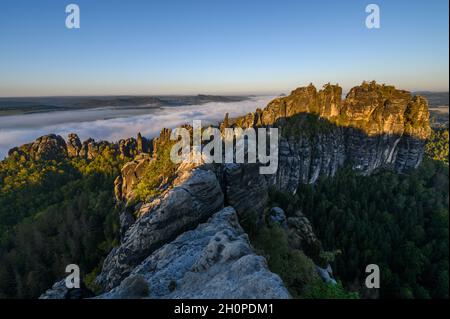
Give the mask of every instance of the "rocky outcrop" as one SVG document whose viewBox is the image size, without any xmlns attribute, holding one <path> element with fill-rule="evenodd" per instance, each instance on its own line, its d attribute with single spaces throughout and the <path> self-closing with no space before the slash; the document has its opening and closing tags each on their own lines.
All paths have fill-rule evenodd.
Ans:
<svg viewBox="0 0 450 319">
<path fill-rule="evenodd" d="M 226 124 L 245 128 L 275 126 L 281 130 L 279 145 L 279 161 L 277 173 L 271 176 L 266 176 L 268 184 L 282 191 L 294 193 L 300 183 L 313 183 L 321 176 L 333 176 L 340 167 L 348 164 L 356 171 L 366 175 L 384 167 L 391 167 L 398 172 L 403 172 L 417 167 L 421 161 L 425 142 L 430 133 L 428 106 L 424 98 L 412 95 L 406 91 L 396 89 L 392 86 L 380 85 L 373 82 L 365 83 L 350 90 L 345 99 L 341 98 L 342 90 L 339 86 L 327 84 L 319 91 L 312 85 L 296 89 L 288 96 L 275 99 L 265 108 L 235 119 L 227 119 L 220 125 L 223 129 Z"/>
<path fill-rule="evenodd" d="M 287 229 L 287 222 L 286 215 L 284 211 L 284 210 L 279 207 L 272 207 L 269 212 L 269 220 L 270 222 L 275 223 L 279 225 L 284 229 Z"/>
<path fill-rule="evenodd" d="M 242 298 L 291 298 L 280 278 L 268 270 L 266 260 L 262 257 L 255 254 L 249 243 L 247 236 L 240 226 L 235 210 L 231 207 L 227 207 L 214 214 L 207 222 L 190 231 L 184 233 L 153 252 L 124 279 L 118 287 L 98 297 L 101 298 L 173 298 L 225 298 L 229 299 Z"/>
<path fill-rule="evenodd" d="M 142 155 L 137 157 L 133 160 L 124 165 L 121 171 L 121 175 L 117 177 L 114 183 L 116 201 L 122 201 L 127 202 L 132 200 L 135 196 L 134 193 L 137 185 L 141 179 L 145 172 L 145 169 L 152 159 L 149 155 Z"/>
<path fill-rule="evenodd" d="M 152 201 L 141 206 L 136 214 L 140 216 L 132 226 L 126 231 L 121 245 L 113 250 L 105 260 L 101 274 L 98 278 L 98 282 L 105 290 L 109 290 L 118 285 L 140 262 L 154 251 L 183 232 L 196 227 L 200 223 L 204 221 L 214 213 L 223 207 L 223 194 L 214 173 L 208 170 L 198 168 L 190 171 L 182 171 L 173 183 L 172 187 L 163 194 Z"/>
<path fill-rule="evenodd" d="M 137 151 L 138 147 L 136 139 L 132 138 L 129 138 L 125 139 L 121 139 L 119 142 L 119 149 L 120 155 L 123 159 L 125 157 L 129 158 L 133 158 L 137 155 Z"/>
<path fill-rule="evenodd" d="M 294 215 L 287 218 L 287 228 L 288 242 L 290 246 L 294 249 L 302 250 L 302 251 L 316 262 L 320 262 L 320 255 L 322 251 L 322 245 L 313 230 L 312 225 L 307 217 L 303 215 L 299 210 Z"/>
<path fill-rule="evenodd" d="M 115 146 L 105 141 L 96 142 L 94 139 L 90 138 L 89 139 L 85 141 L 82 143 L 82 147 L 80 153 L 80 157 L 87 158 L 85 159 L 91 160 L 98 156 L 106 147 L 111 146 L 115 149 Z"/>
<path fill-rule="evenodd" d="M 67 148 L 66 144 L 64 140 L 61 136 L 53 134 L 40 137 L 35 141 L 31 143 L 20 146 L 12 149 L 8 151 L 8 156 L 15 156 L 13 155 L 23 156 L 26 158 L 30 158 L 38 160 L 50 160 L 62 158 L 67 156 Z"/>
<path fill-rule="evenodd" d="M 317 134 L 305 136 L 280 137 L 279 144 L 279 149 L 278 168 L 276 174 L 265 176 L 269 185 L 273 186 L 278 190 L 291 193 L 295 193 L 300 183 L 304 184 L 313 183 L 317 180 L 319 176 L 334 176 L 338 169 L 343 166 L 346 160 L 346 152 L 343 131 L 343 129 L 336 127 L 330 133 L 317 132 Z"/>
<path fill-rule="evenodd" d="M 67 288 L 66 284 L 65 279 L 62 280 L 57 282 L 53 285 L 51 289 L 49 289 L 38 298 L 41 299 L 79 299 L 90 298 L 94 296 L 94 293 L 89 290 L 85 287 L 82 282 L 80 288 Z"/>
<path fill-rule="evenodd" d="M 293 249 L 300 250 L 302 251 L 316 263 L 323 264 L 323 260 L 322 256 L 323 251 L 321 242 L 314 233 L 312 225 L 307 217 L 299 211 L 295 212 L 292 216 L 287 217 L 283 209 L 279 207 L 273 207 L 269 210 L 267 218 L 269 222 L 278 224 L 280 226 L 284 229 L 287 236 L 289 246 Z"/>
<path fill-rule="evenodd" d="M 137 152 L 138 154 L 143 153 L 152 153 L 152 145 L 151 141 L 142 136 L 141 133 L 138 133 L 136 143 L 137 141 Z"/>
<path fill-rule="evenodd" d="M 79 138 L 76 134 L 72 133 L 68 135 L 67 146 L 67 150 L 69 157 L 77 157 L 81 156 L 81 150 L 83 145 L 82 144 Z"/>
<path fill-rule="evenodd" d="M 157 160 L 158 156 L 162 149 L 166 148 L 170 140 L 171 129 L 163 129 L 160 133 L 160 135 L 149 141 L 138 134 L 137 145 L 137 155 L 133 157 L 133 160 L 124 165 L 121 171 L 121 175 L 117 177 L 114 183 L 115 197 L 117 202 L 125 202 L 125 203 L 134 201 L 135 197 L 135 191 L 136 187 L 143 176 L 150 162 Z M 140 149 L 149 151 L 151 153 L 141 153 Z"/>
<path fill-rule="evenodd" d="M 224 164 L 222 172 L 222 183 L 227 204 L 233 206 L 236 210 L 240 218 L 244 219 L 249 218 L 254 218 L 258 219 L 262 216 L 261 213 L 264 209 L 268 198 L 268 186 L 264 176 L 259 173 L 259 165 L 255 164 Z"/>
<path fill-rule="evenodd" d="M 134 158 L 140 154 L 144 154 L 151 155 L 152 147 L 152 142 L 138 134 L 138 140 L 133 138 L 123 139 L 116 143 L 112 143 L 105 141 L 96 141 L 91 138 L 81 142 L 77 134 L 70 133 L 66 142 L 61 136 L 53 134 L 48 135 L 37 138 L 34 142 L 10 149 L 7 156 L 21 156 L 26 159 L 41 160 L 46 160 L 59 159 L 67 157 L 73 158 L 78 157 L 92 160 L 108 148 L 113 151 L 114 156 L 118 156 L 123 159 L 126 158 Z"/>
<path fill-rule="evenodd" d="M 296 88 L 288 97 L 280 97 L 273 100 L 263 110 L 259 109 L 255 112 L 232 120 L 228 119 L 230 123 L 243 127 L 267 126 L 276 125 L 281 121 L 299 114 L 314 114 L 339 126 L 361 129 L 369 136 L 384 134 L 405 134 L 424 139 L 430 134 L 428 106 L 427 101 L 421 96 L 412 96 L 410 92 L 397 89 L 393 86 L 381 85 L 374 82 L 368 83 L 364 82 L 362 85 L 352 88 L 344 99 L 342 99 L 342 89 L 337 85 L 326 84 L 319 92 L 312 84 L 306 87 Z"/>
</svg>

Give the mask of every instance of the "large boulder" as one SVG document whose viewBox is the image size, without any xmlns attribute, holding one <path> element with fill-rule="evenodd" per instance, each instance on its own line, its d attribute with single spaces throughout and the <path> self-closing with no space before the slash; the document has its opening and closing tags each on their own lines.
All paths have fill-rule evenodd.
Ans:
<svg viewBox="0 0 450 319">
<path fill-rule="evenodd" d="M 231 207 L 226 207 L 213 215 L 206 223 L 200 225 L 194 230 L 184 233 L 152 253 L 138 266 L 132 272 L 118 287 L 98 297 L 101 298 L 128 298 L 130 294 L 134 297 L 167 298 L 225 298 L 229 299 L 240 298 L 290 298 L 289 293 L 278 275 L 271 273 L 268 269 L 265 258 L 255 254 L 249 243 L 248 238 L 239 224 L 235 210 Z"/>
<path fill-rule="evenodd" d="M 41 299 L 78 299 L 91 298 L 95 294 L 85 287 L 82 282 L 80 288 L 67 288 L 66 283 L 64 279 L 57 282 L 49 289 L 38 298 Z"/>
<path fill-rule="evenodd" d="M 16 154 L 27 158 L 29 157 L 36 160 L 53 160 L 63 158 L 67 156 L 67 148 L 66 144 L 64 140 L 61 136 L 53 134 L 49 134 L 38 138 L 32 143 L 21 145 L 23 146 L 12 148 L 14 149 L 9 150 L 8 155 L 11 156 Z"/>
<path fill-rule="evenodd" d="M 138 219 L 125 233 L 121 245 L 113 249 L 105 260 L 102 271 L 97 280 L 104 290 L 109 290 L 118 285 L 140 262 L 154 251 L 183 232 L 196 227 L 199 223 L 203 222 L 215 212 L 223 207 L 223 194 L 214 172 L 198 168 L 191 171 L 183 171 L 175 180 L 171 188 L 151 202 L 141 206 Z"/>
</svg>

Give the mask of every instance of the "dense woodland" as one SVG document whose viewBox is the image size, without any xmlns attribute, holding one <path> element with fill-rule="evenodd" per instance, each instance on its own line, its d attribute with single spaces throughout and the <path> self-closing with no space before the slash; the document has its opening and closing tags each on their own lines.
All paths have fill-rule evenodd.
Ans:
<svg viewBox="0 0 450 319">
<path fill-rule="evenodd" d="M 334 178 L 323 178 L 314 185 L 301 185 L 295 196 L 274 192 L 271 197 L 273 202 L 284 208 L 288 216 L 299 209 L 311 220 L 316 234 L 327 251 L 341 251 L 332 264 L 336 277 L 343 282 L 346 289 L 359 292 L 361 297 L 402 298 L 449 298 L 449 226 L 448 129 L 435 132 L 427 148 L 427 157 L 418 169 L 404 175 L 396 174 L 390 171 L 383 171 L 371 176 L 359 176 L 349 169 L 342 169 Z M 379 291 L 370 291 L 364 288 L 365 268 L 368 264 L 377 264 L 381 271 L 381 287 Z"/>
<path fill-rule="evenodd" d="M 79 158 L 44 161 L 26 160 L 22 157 L 11 157 L 0 163 L 0 286 L 0 298 L 36 298 L 58 279 L 63 277 L 67 264 L 78 264 L 87 285 L 94 290 L 93 280 L 100 267 L 102 260 L 116 242 L 118 230 L 118 218 L 113 199 L 113 182 L 125 160 L 119 160 L 111 149 L 106 148 L 101 155 L 90 161 Z"/>
<path fill-rule="evenodd" d="M 339 284 L 333 287 L 318 280 L 310 260 L 301 251 L 289 249 L 284 232 L 272 225 L 266 225 L 251 235 L 255 248 L 268 257 L 270 268 L 281 275 L 294 296 L 306 298 L 354 298 L 359 297 L 448 298 L 449 229 L 448 224 L 448 129 L 436 131 L 427 147 L 425 160 L 418 170 L 406 175 L 398 175 L 386 170 L 368 177 L 359 176 L 344 168 L 334 178 L 322 179 L 314 186 L 306 185 L 300 187 L 296 195 L 272 193 L 271 203 L 278 203 L 289 214 L 300 209 L 312 222 L 316 233 L 327 251 L 341 251 L 332 264 Z M 32 160 L 17 156 L 10 157 L 0 163 L 0 298 L 35 298 L 64 275 L 65 265 L 73 263 L 80 265 L 86 285 L 95 291 L 93 281 L 105 256 L 117 242 L 118 226 L 118 215 L 113 198 L 113 182 L 121 167 L 128 159 L 121 159 L 107 147 L 101 155 L 90 161 L 78 158 L 41 161 Z M 365 266 L 371 263 L 379 264 L 382 274 L 382 288 L 375 296 L 362 288 Z M 144 192 L 147 186 L 161 183 L 160 175 L 149 172 L 141 185 L 139 195 L 143 198 L 154 194 Z M 156 171 L 172 171 L 172 166 L 155 166 Z"/>
</svg>

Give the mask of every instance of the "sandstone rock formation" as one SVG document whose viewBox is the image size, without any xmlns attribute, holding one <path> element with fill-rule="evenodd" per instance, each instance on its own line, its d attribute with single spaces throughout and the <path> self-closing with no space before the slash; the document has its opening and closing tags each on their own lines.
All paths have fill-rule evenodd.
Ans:
<svg viewBox="0 0 450 319">
<path fill-rule="evenodd" d="M 235 208 L 240 218 L 257 218 L 261 217 L 261 213 L 264 209 L 268 198 L 268 187 L 264 176 L 259 173 L 259 166 L 256 164 L 225 164 L 223 167 L 223 176 L 222 176 L 224 192 L 227 203 Z"/>
<path fill-rule="evenodd" d="M 144 173 L 147 166 L 151 160 L 150 156 L 143 155 L 138 157 L 124 165 L 121 171 L 121 175 L 117 177 L 114 183 L 116 200 L 126 202 L 132 200 L 134 197 L 134 191 L 137 185 L 141 179 Z"/>
<path fill-rule="evenodd" d="M 272 175 L 259 175 L 259 164 L 217 164 L 199 165 L 181 164 L 158 195 L 136 204 L 135 190 L 148 166 L 169 140 L 171 130 L 165 128 L 159 136 L 151 141 L 142 138 L 123 140 L 113 145 L 120 156 L 135 158 L 122 167 L 121 175 L 115 179 L 114 188 L 117 201 L 126 204 L 120 216 L 121 228 L 121 244 L 110 252 L 97 279 L 104 292 L 101 298 L 284 298 L 290 297 L 278 276 L 268 272 L 264 258 L 255 255 L 237 220 L 255 219 L 261 221 L 267 207 L 268 193 L 271 187 L 284 192 L 295 193 L 300 183 L 315 183 L 320 176 L 334 176 L 338 169 L 345 165 L 362 174 L 370 174 L 381 168 L 390 167 L 401 173 L 418 166 L 422 160 L 423 146 L 430 132 L 427 103 L 422 97 L 412 97 L 409 92 L 371 82 L 351 89 L 346 98 L 342 100 L 342 89 L 337 85 L 326 85 L 319 91 L 312 85 L 294 90 L 289 96 L 276 98 L 265 108 L 235 119 L 226 116 L 220 127 L 263 127 L 274 126 L 280 129 L 278 172 Z M 292 216 L 284 216 L 279 212 L 277 219 L 287 232 L 289 245 L 293 248 L 302 250 L 317 263 L 322 247 L 306 217 L 299 212 Z M 63 139 L 53 136 L 27 146 L 38 156 L 52 156 L 56 153 L 93 158 L 106 145 L 89 140 L 81 144 L 76 136 L 70 135 L 67 148 Z M 332 282 L 331 272 L 319 267 L 317 270 L 325 280 Z M 42 143 L 54 146 L 45 147 Z M 214 217 L 203 223 L 215 213 Z"/>
<path fill-rule="evenodd" d="M 411 95 L 408 91 L 398 90 L 391 86 L 381 85 L 371 82 L 352 88 L 345 99 L 341 98 L 342 90 L 339 86 L 327 84 L 322 90 L 317 91 L 313 85 L 296 89 L 288 96 L 275 99 L 265 108 L 235 119 L 225 118 L 229 125 L 241 127 L 275 126 L 281 130 L 279 145 L 279 164 L 277 174 L 267 177 L 268 184 L 274 186 L 279 190 L 294 193 L 300 183 L 313 183 L 321 176 L 334 176 L 338 168 L 346 164 L 351 165 L 354 170 L 366 175 L 380 168 L 390 166 L 398 172 L 403 172 L 418 166 L 422 159 L 424 144 L 430 133 L 428 106 L 424 98 Z M 221 127 L 225 127 L 225 120 Z"/>
<path fill-rule="evenodd" d="M 316 263 L 321 261 L 320 255 L 322 251 L 322 245 L 317 237 L 314 232 L 311 224 L 307 217 L 303 215 L 299 210 L 292 216 L 287 218 L 287 228 L 288 242 L 291 247 L 295 249 L 302 250 L 308 256 L 313 259 Z"/>
<path fill-rule="evenodd" d="M 104 262 L 102 271 L 97 281 L 106 291 L 118 285 L 140 262 L 154 251 L 183 232 L 195 227 L 223 207 L 223 194 L 215 175 L 210 171 L 199 168 L 191 171 L 183 171 L 174 182 L 172 187 L 165 193 L 152 201 L 141 206 L 139 210 L 139 217 L 136 221 L 126 232 L 120 246 L 112 250 Z"/>
<path fill-rule="evenodd" d="M 66 285 L 65 279 L 64 279 L 57 282 L 53 285 L 51 289 L 49 289 L 38 298 L 41 299 L 79 299 L 90 298 L 94 296 L 94 293 L 89 290 L 85 288 L 84 284 L 82 282 L 80 288 L 75 288 L 69 289 Z"/>
<path fill-rule="evenodd" d="M 105 141 L 96 141 L 91 138 L 81 142 L 77 134 L 71 132 L 68 136 L 67 143 L 60 135 L 50 134 L 37 138 L 34 142 L 10 149 L 7 156 L 18 155 L 37 160 L 46 160 L 59 159 L 67 157 L 80 157 L 92 160 L 107 148 L 113 149 L 118 157 L 125 158 L 133 158 L 140 154 L 144 154 L 152 150 L 150 141 L 138 134 L 138 142 L 133 138 L 123 139 L 116 143 L 112 143 Z"/>
<path fill-rule="evenodd" d="M 77 157 L 81 156 L 81 150 L 83 145 L 82 144 L 79 138 L 76 134 L 72 133 L 68 135 L 67 146 L 67 150 L 69 157 Z"/>
<path fill-rule="evenodd" d="M 48 160 L 60 158 L 67 156 L 67 150 L 65 141 L 62 137 L 54 134 L 50 134 L 45 136 L 40 137 L 35 141 L 31 143 L 20 146 L 12 149 L 8 151 L 8 156 L 12 156 L 13 154 L 17 154 L 21 156 L 29 157 L 40 160 Z"/>
<path fill-rule="evenodd" d="M 291 298 L 280 278 L 268 270 L 266 262 L 263 257 L 255 255 L 248 241 L 247 236 L 240 226 L 235 210 L 231 207 L 227 207 L 214 214 L 206 223 L 199 225 L 196 229 L 183 233 L 174 240 L 166 244 L 152 253 L 139 265 L 130 274 L 118 287 L 98 297 L 101 298 L 127 298 L 131 296 L 136 298 L 274 298 Z"/>
</svg>

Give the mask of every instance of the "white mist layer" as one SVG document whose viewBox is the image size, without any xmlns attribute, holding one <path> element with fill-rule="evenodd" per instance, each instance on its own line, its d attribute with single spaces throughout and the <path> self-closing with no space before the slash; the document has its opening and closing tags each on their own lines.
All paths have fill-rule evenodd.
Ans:
<svg viewBox="0 0 450 319">
<path fill-rule="evenodd" d="M 227 112 L 231 118 L 255 111 L 257 107 L 263 108 L 275 97 L 271 96 L 256 96 L 244 101 L 227 103 L 221 102 L 213 102 L 200 105 L 169 107 L 147 111 L 149 114 L 141 115 L 126 116 L 113 110 L 102 109 L 54 112 L 0 117 L 0 159 L 5 157 L 9 149 L 32 141 L 41 136 L 53 133 L 60 135 L 66 140 L 68 133 L 76 133 L 82 141 L 90 137 L 96 140 L 105 140 L 114 142 L 124 138 L 135 137 L 139 131 L 144 136 L 150 138 L 156 136 L 164 128 L 174 128 L 184 124 L 192 124 L 192 120 L 202 120 L 204 124 L 215 124 L 223 119 Z"/>
</svg>

